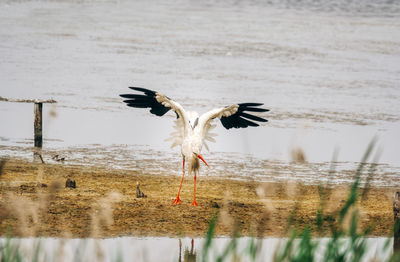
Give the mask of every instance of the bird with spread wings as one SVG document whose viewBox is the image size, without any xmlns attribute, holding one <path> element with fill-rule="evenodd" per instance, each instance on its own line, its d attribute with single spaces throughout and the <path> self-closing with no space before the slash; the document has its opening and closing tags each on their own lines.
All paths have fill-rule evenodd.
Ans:
<svg viewBox="0 0 400 262">
<path fill-rule="evenodd" d="M 263 104 L 259 103 L 249 103 L 233 104 L 229 106 L 213 109 L 199 116 L 198 112 L 187 111 L 177 102 L 158 92 L 143 88 L 137 87 L 128 87 L 138 92 L 133 94 L 121 94 L 120 96 L 125 99 L 124 101 L 128 106 L 138 108 L 150 108 L 151 113 L 158 116 L 162 116 L 172 109 L 176 114 L 177 118 L 175 121 L 175 130 L 169 139 L 173 141 L 171 148 L 180 144 L 183 163 L 182 175 L 177 195 L 172 205 L 181 204 L 180 193 L 185 172 L 185 161 L 188 165 L 188 174 L 194 173 L 194 194 L 192 205 L 197 206 L 195 191 L 196 191 L 196 177 L 200 167 L 200 159 L 205 165 L 209 166 L 201 154 L 203 145 L 208 149 L 207 141 L 211 142 L 215 142 L 214 136 L 217 135 L 210 132 L 215 126 L 212 122 L 216 119 L 220 120 L 222 124 L 226 129 L 235 128 L 245 128 L 250 126 L 255 127 L 260 125 L 256 122 L 267 122 L 268 120 L 253 114 L 270 111 L 268 109 L 260 108 Z"/>
</svg>

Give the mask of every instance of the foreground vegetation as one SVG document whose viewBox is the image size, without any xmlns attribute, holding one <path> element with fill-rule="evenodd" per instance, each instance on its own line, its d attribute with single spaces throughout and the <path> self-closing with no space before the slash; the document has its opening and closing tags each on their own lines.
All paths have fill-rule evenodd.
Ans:
<svg viewBox="0 0 400 262">
<path fill-rule="evenodd" d="M 332 192 L 327 185 L 320 184 L 318 188 L 319 198 L 319 206 L 312 224 L 304 225 L 300 228 L 297 221 L 299 206 L 294 202 L 292 211 L 286 225 L 287 239 L 275 250 L 274 261 L 320 261 L 322 256 L 322 261 L 362 261 L 367 251 L 366 238 L 373 228 L 372 224 L 366 227 L 362 228 L 359 222 L 360 214 L 359 205 L 367 198 L 369 181 L 374 174 L 374 164 L 367 164 L 374 147 L 374 141 L 369 146 L 358 168 L 354 173 L 354 181 L 344 202 L 337 202 L 341 205 L 337 212 L 327 212 L 327 199 Z M 208 231 L 203 242 L 203 246 L 198 254 L 192 254 L 184 257 L 184 261 L 263 261 L 261 250 L 264 235 L 262 231 L 265 226 L 261 223 L 268 223 L 268 217 L 273 211 L 267 201 L 265 205 L 267 212 L 259 215 L 263 217 L 255 231 L 258 235 L 249 239 L 245 246 L 238 244 L 241 230 L 240 225 L 226 208 L 216 209 L 215 213 L 209 224 Z M 51 261 L 40 253 L 47 247 L 43 247 L 38 240 L 32 248 L 33 252 L 28 258 L 17 242 L 13 241 L 9 238 L 0 244 L 0 261 Z M 232 234 L 229 242 L 222 250 L 215 248 L 216 231 L 218 224 L 230 225 Z M 316 236 L 327 236 L 323 229 L 330 228 L 330 233 L 328 240 L 322 243 Z M 394 252 L 387 261 L 400 261 L 400 255 Z M 391 249 L 389 237 L 382 251 L 383 252 Z M 79 255 L 83 252 L 75 252 L 74 261 L 83 261 Z M 361 175 L 367 168 L 368 174 L 365 181 L 361 181 Z M 325 252 L 317 254 L 317 250 L 323 244 Z M 335 173 L 334 167 L 335 157 L 332 162 L 331 175 Z M 123 261 L 122 257 L 116 257 L 114 261 Z M 363 182 L 365 186 L 360 189 L 360 182 Z M 95 254 L 93 261 L 96 261 Z"/>
<path fill-rule="evenodd" d="M 327 194 L 329 194 L 329 188 L 325 185 L 319 184 L 320 206 L 318 210 L 314 226 L 308 224 L 303 231 L 291 226 L 296 214 L 296 206 L 294 209 L 291 217 L 288 222 L 288 231 L 290 235 L 283 245 L 275 251 L 274 261 L 289 261 L 296 262 L 307 261 L 320 261 L 322 256 L 322 261 L 350 261 L 355 262 L 364 260 L 367 251 L 366 240 L 368 235 L 374 226 L 371 225 L 364 229 L 361 229 L 359 223 L 359 211 L 357 205 L 357 201 L 364 201 L 369 189 L 369 183 L 374 173 L 375 163 L 369 164 L 369 172 L 365 182 L 365 185 L 361 190 L 360 185 L 362 171 L 368 166 L 368 162 L 375 144 L 375 140 L 373 140 L 368 147 L 357 170 L 355 171 L 354 182 L 351 187 L 346 201 L 337 213 L 337 217 L 327 219 L 324 212 Z M 233 236 L 230 242 L 220 254 L 212 254 L 213 260 L 218 261 L 260 261 L 259 256 L 262 239 L 252 238 L 244 249 L 239 249 L 237 243 L 238 231 L 235 231 Z M 214 228 L 217 220 L 215 219 L 211 221 L 202 252 L 202 261 L 210 261 L 210 257 L 213 243 Z M 331 231 L 328 242 L 324 243 L 312 238 L 313 233 L 311 228 L 317 228 L 317 234 L 321 232 L 323 224 L 332 219 L 338 223 L 330 223 Z M 400 252 L 395 250 L 387 261 L 400 261 Z M 316 251 L 319 245 L 325 245 L 325 252 L 319 255 L 319 260 L 317 260 L 317 256 Z M 383 248 L 382 253 L 392 248 L 390 245 L 390 238 L 388 238 Z M 394 232 L 398 231 L 399 223 L 394 226 Z M 331 174 L 335 174 L 334 164 L 332 164 Z M 384 261 L 376 257 L 373 261 Z M 376 155 L 373 162 L 376 162 L 378 155 Z"/>
</svg>

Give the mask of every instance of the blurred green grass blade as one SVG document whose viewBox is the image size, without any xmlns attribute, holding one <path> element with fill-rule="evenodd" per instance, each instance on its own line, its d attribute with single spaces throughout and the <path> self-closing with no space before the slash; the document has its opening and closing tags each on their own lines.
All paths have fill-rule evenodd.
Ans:
<svg viewBox="0 0 400 262">
<path fill-rule="evenodd" d="M 218 214 L 215 214 L 210 221 L 207 233 L 205 238 L 203 247 L 202 252 L 202 261 L 204 262 L 208 261 L 208 257 L 209 249 L 211 248 L 212 242 L 213 239 L 216 226 L 216 223 L 218 218 Z"/>
</svg>

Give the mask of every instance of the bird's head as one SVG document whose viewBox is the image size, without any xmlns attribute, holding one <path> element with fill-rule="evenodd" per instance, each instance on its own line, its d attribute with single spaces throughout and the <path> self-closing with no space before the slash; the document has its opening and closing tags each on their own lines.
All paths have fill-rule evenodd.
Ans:
<svg viewBox="0 0 400 262">
<path fill-rule="evenodd" d="M 203 161 L 208 168 L 209 166 L 200 153 L 193 152 L 194 159 L 195 158 L 197 158 Z"/>
<path fill-rule="evenodd" d="M 192 170 L 198 170 L 200 166 L 200 162 L 199 160 L 203 161 L 205 165 L 209 167 L 208 163 L 204 160 L 203 156 L 201 155 L 202 143 L 201 139 L 197 139 L 197 137 L 196 137 L 190 139 L 184 140 L 184 141 L 181 147 L 181 151 L 184 158 L 189 164 Z"/>
</svg>

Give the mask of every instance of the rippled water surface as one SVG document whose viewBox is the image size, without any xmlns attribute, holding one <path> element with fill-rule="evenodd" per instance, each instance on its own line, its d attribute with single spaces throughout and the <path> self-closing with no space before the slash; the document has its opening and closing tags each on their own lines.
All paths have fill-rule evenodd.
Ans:
<svg viewBox="0 0 400 262">
<path fill-rule="evenodd" d="M 180 149 L 169 150 L 169 143 L 164 141 L 172 130 L 173 112 L 160 119 L 147 111 L 125 107 L 118 95 L 127 92 L 130 85 L 141 86 L 164 93 L 189 109 L 204 112 L 211 108 L 242 102 L 263 102 L 271 111 L 263 115 L 271 121 L 261 127 L 227 131 L 219 125 L 216 129 L 217 142 L 210 145 L 211 153 L 202 153 L 211 166 L 209 170 L 203 169 L 202 175 L 207 175 L 272 181 L 292 178 L 313 183 L 326 179 L 333 153 L 338 150 L 338 169 L 343 171 L 333 179 L 338 183 L 351 181 L 351 170 L 355 169 L 373 136 L 379 137 L 375 154 L 379 163 L 373 182 L 384 187 L 399 183 L 400 113 L 400 5 L 397 1 L 351 1 L 132 1 L 0 1 L 0 96 L 8 98 L 54 98 L 58 104 L 44 106 L 44 158 L 48 163 L 56 153 L 66 158 L 65 163 L 97 165 L 164 174 L 179 174 Z M 31 104 L 0 102 L 0 155 L 32 158 L 33 108 Z M 292 164 L 291 151 L 300 147 L 306 158 L 307 164 Z"/>
</svg>

